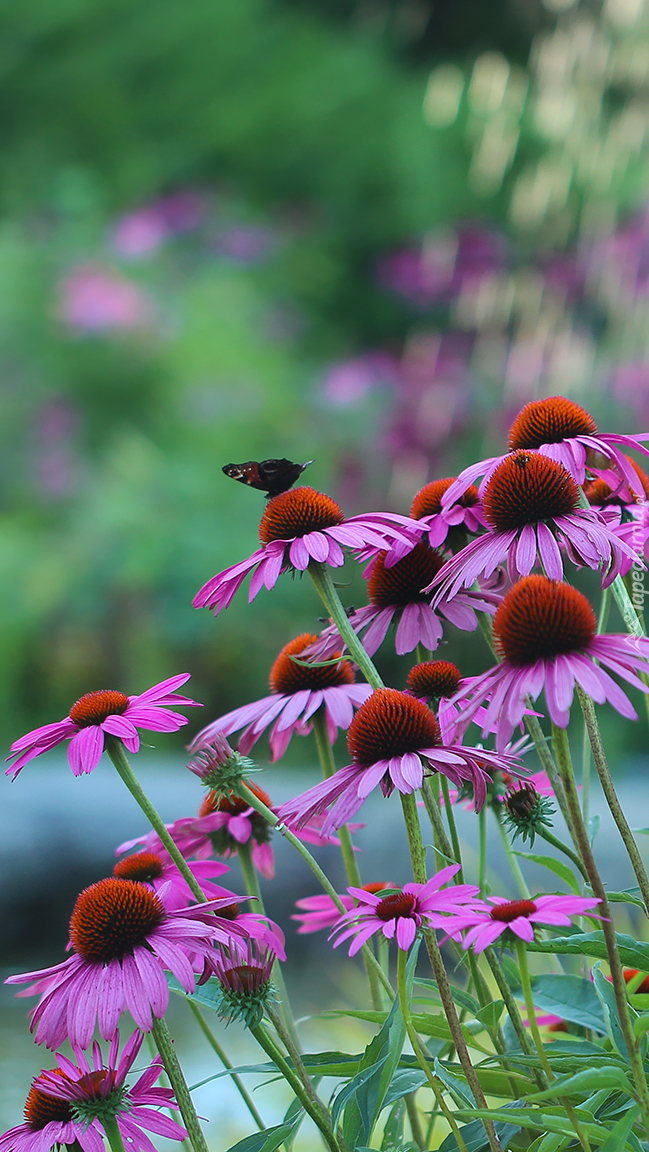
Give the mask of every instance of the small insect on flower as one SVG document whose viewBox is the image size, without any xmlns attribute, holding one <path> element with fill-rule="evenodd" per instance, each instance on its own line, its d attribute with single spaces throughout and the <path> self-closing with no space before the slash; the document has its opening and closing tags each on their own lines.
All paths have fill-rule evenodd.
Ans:
<svg viewBox="0 0 649 1152">
<path fill-rule="evenodd" d="M 134 1152 L 155 1152 L 146 1131 L 177 1141 L 187 1139 L 187 1133 L 180 1125 L 161 1113 L 160 1107 L 177 1110 L 172 1090 L 154 1085 L 163 1070 L 159 1057 L 142 1072 L 136 1083 L 129 1087 L 125 1082 L 142 1046 L 143 1034 L 137 1031 L 128 1039 L 118 1063 L 119 1037 L 117 1032 L 111 1047 L 107 1067 L 104 1066 L 100 1046 L 94 1042 L 92 1065 L 78 1046 L 74 1050 L 76 1064 L 62 1053 L 56 1053 L 58 1067 L 43 1072 L 34 1080 L 25 1105 L 25 1122 L 0 1136 L 0 1152 L 45 1152 L 66 1145 L 69 1149 L 80 1148 L 85 1152 L 104 1152 L 105 1122 L 115 1122 L 124 1144 Z"/>
<path fill-rule="evenodd" d="M 289 570 L 305 571 L 312 561 L 339 568 L 344 562 L 343 546 L 358 554 L 369 547 L 378 550 L 388 548 L 396 541 L 410 545 L 421 536 L 421 528 L 410 518 L 391 513 L 368 513 L 346 519 L 339 506 L 332 498 L 307 486 L 303 486 L 279 494 L 271 499 L 261 520 L 259 534 L 262 547 L 244 561 L 219 573 L 206 583 L 193 600 L 195 608 L 207 607 L 217 613 L 228 606 L 249 573 L 253 571 L 249 600 L 254 599 L 263 585 L 272 590 L 282 572 Z"/>
<path fill-rule="evenodd" d="M 275 661 L 270 673 L 271 695 L 227 713 L 204 728 L 190 744 L 190 751 L 199 751 L 219 733 L 227 736 L 245 727 L 238 744 L 239 752 L 245 755 L 271 724 L 270 743 L 273 763 L 282 757 L 294 732 L 304 736 L 312 730 L 312 717 L 323 708 L 330 741 L 334 744 L 339 728 L 348 729 L 356 708 L 372 694 L 370 685 L 357 682 L 350 662 L 345 660 L 323 667 L 293 660 L 319 639 L 314 634 L 304 633 L 284 646 Z"/>
<path fill-rule="evenodd" d="M 592 911 L 599 903 L 600 899 L 579 897 L 571 895 L 551 894 L 528 899 L 509 901 L 505 898 L 490 896 L 488 900 L 448 918 L 445 924 L 450 938 L 461 939 L 464 934 L 462 946 L 465 951 L 472 946 L 478 954 L 506 933 L 505 943 L 512 943 L 514 937 L 529 943 L 534 940 L 534 924 L 550 927 L 570 927 L 572 917 L 587 914 L 596 919 L 603 919 Z"/>
<path fill-rule="evenodd" d="M 37 982 L 31 991 L 42 994 L 30 1023 L 37 1042 L 54 1049 L 66 1040 L 84 1049 L 90 1044 L 96 1023 L 104 1040 L 113 1039 L 122 1013 L 128 1009 L 140 1030 L 150 1032 L 154 1018 L 161 1019 L 168 1008 L 169 990 L 164 971 L 170 970 L 189 995 L 195 988 L 194 962 L 212 954 L 214 940 L 228 943 L 233 935 L 243 938 L 245 929 L 218 914 L 218 910 L 231 904 L 231 895 L 176 911 L 167 911 L 159 897 L 147 884 L 113 877 L 99 881 L 83 891 L 76 901 L 70 923 L 71 957 L 55 967 L 8 977 L 6 984 Z M 203 922 L 209 909 L 214 913 Z"/>
<path fill-rule="evenodd" d="M 334 948 L 352 937 L 348 955 L 354 956 L 374 934 L 380 933 L 388 940 L 395 938 L 400 949 L 407 951 L 414 941 L 418 930 L 423 924 L 435 927 L 445 926 L 446 920 L 442 914 L 455 913 L 461 914 L 464 907 L 476 903 L 475 898 L 480 892 L 477 886 L 464 884 L 456 885 L 442 891 L 442 887 L 456 875 L 461 866 L 453 865 L 439 871 L 424 884 L 408 883 L 400 890 L 395 890 L 384 895 L 353 887 L 347 889 L 358 905 L 338 917 L 329 938 L 334 940 Z"/>
<path fill-rule="evenodd" d="M 175 692 L 191 677 L 189 673 L 172 677 L 154 686 L 138 696 L 127 696 L 117 690 L 103 690 L 87 693 L 74 704 L 67 718 L 29 732 L 11 745 L 11 755 L 8 760 L 14 759 L 14 763 L 6 771 L 14 780 L 27 762 L 69 739 L 68 758 L 72 774 L 90 773 L 98 764 L 104 749 L 106 734 L 120 739 L 131 753 L 138 752 L 140 742 L 137 728 L 159 732 L 174 732 L 188 723 L 186 717 L 169 709 L 169 705 L 198 707 L 202 705 Z"/>
</svg>

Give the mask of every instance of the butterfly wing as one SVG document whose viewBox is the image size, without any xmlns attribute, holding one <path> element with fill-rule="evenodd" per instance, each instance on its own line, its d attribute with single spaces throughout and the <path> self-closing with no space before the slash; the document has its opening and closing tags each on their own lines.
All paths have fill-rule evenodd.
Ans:
<svg viewBox="0 0 649 1152">
<path fill-rule="evenodd" d="M 240 464 L 230 464 L 223 466 L 223 472 L 229 477 L 254 488 L 265 492 L 268 499 L 290 489 L 301 474 L 313 461 L 302 463 L 295 463 L 285 458 L 272 458 L 261 462 L 251 461 Z"/>
</svg>

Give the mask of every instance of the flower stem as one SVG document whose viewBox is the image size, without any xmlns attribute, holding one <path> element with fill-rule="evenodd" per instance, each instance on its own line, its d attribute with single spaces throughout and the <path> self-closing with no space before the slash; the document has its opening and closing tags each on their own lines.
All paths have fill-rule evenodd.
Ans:
<svg viewBox="0 0 649 1152">
<path fill-rule="evenodd" d="M 487 809 L 483 806 L 478 816 L 479 826 L 479 842 L 478 865 L 478 884 L 482 893 L 484 891 L 486 883 L 486 864 L 487 842 L 487 827 L 486 823 Z"/>
<path fill-rule="evenodd" d="M 223 1065 L 227 1069 L 232 1069 L 233 1065 L 206 1022 L 198 1006 L 191 998 L 187 997 L 185 1000 L 205 1037 Z M 230 1076 L 255 1122 L 260 1130 L 265 1130 L 266 1126 L 239 1075 L 235 1073 Z"/>
<path fill-rule="evenodd" d="M 436 868 L 441 869 L 453 859 L 452 847 L 444 827 L 438 797 L 436 796 L 429 778 L 423 778 L 421 792 L 424 803 L 432 828 L 434 840 L 434 848 L 436 855 Z"/>
<path fill-rule="evenodd" d="M 519 969 L 530 1029 L 539 1059 L 548 1079 L 552 1083 L 555 1078 L 550 1065 L 545 1048 L 540 1035 L 534 1006 L 525 945 L 524 941 L 517 939 L 516 944 L 516 949 Z M 592 1152 L 587 1136 L 583 1133 L 574 1109 L 568 1097 L 558 1097 L 572 1124 L 579 1141 L 584 1152 Z"/>
<path fill-rule="evenodd" d="M 190 1093 L 174 1048 L 173 1042 L 164 1019 L 153 1018 L 152 1031 L 159 1053 L 173 1089 L 186 1128 L 193 1147 L 194 1152 L 208 1152 L 208 1148 Z"/>
<path fill-rule="evenodd" d="M 487 1105 L 465 1042 L 450 986 L 435 934 L 434 929 L 426 929 L 423 934 L 436 982 L 453 1041 L 465 1076 L 474 1096 L 477 1107 L 486 1109 Z M 402 808 L 407 832 L 414 878 L 417 883 L 426 883 L 427 877 L 425 853 L 414 794 L 401 795 Z M 503 1152 L 492 1121 L 484 1118 L 483 1123 L 492 1152 Z"/>
<path fill-rule="evenodd" d="M 270 1034 L 262 1024 L 258 1024 L 250 1029 L 254 1037 L 282 1074 L 307 1113 L 311 1117 L 323 1136 L 331 1152 L 340 1152 L 340 1147 L 333 1132 L 329 1115 L 325 1107 L 319 1100 L 315 1104 L 299 1078 L 286 1059 Z"/>
<path fill-rule="evenodd" d="M 492 945 L 484 949 L 484 955 L 494 977 L 522 1050 L 526 1056 L 533 1056 L 534 1049 L 524 1025 L 507 977 L 502 967 L 496 951 Z M 541 1069 L 532 1069 L 541 1090 L 547 1089 L 548 1084 L 547 1078 Z"/>
<path fill-rule="evenodd" d="M 520 892 L 524 899 L 531 899 L 531 893 L 523 874 L 519 863 L 511 844 L 502 820 L 501 813 L 494 808 L 494 813 L 497 821 L 507 859 Z"/>
<path fill-rule="evenodd" d="M 123 1140 L 116 1118 L 106 1116 L 102 1118 L 101 1123 L 107 1137 L 111 1152 L 125 1152 Z"/>
<path fill-rule="evenodd" d="M 613 924 L 610 917 L 610 910 L 605 890 L 595 862 L 587 831 L 583 821 L 576 784 L 573 771 L 567 732 L 553 724 L 553 740 L 577 841 L 577 846 L 588 873 L 590 885 L 594 894 L 600 901 L 599 912 L 602 916 L 602 926 L 620 1023 L 632 1070 L 646 1132 L 649 1136 L 649 1093 L 641 1055 L 634 1034 L 628 1010 L 626 987 Z"/>
<path fill-rule="evenodd" d="M 458 833 L 452 804 L 450 798 L 450 791 L 447 777 L 443 773 L 439 773 L 446 818 L 448 824 L 453 851 L 452 852 L 453 857 L 460 866 L 460 871 L 458 874 L 458 882 L 463 882 L 462 858 Z"/>
<path fill-rule="evenodd" d="M 592 699 L 577 684 L 577 693 L 582 710 L 595 763 L 604 794 L 630 859 L 641 893 L 647 915 L 649 915 L 649 879 L 636 843 L 617 796 L 610 773 L 594 705 Z"/>
<path fill-rule="evenodd" d="M 198 902 L 206 902 L 206 897 L 196 880 L 154 806 L 143 791 L 126 755 L 121 740 L 105 733 L 105 748 L 122 780 L 140 807 Z"/>
<path fill-rule="evenodd" d="M 275 813 L 247 788 L 244 782 L 240 781 L 236 786 L 236 793 L 266 819 L 270 825 L 287 839 L 303 858 L 317 878 L 323 889 L 332 899 L 342 915 L 346 910 L 337 892 L 322 869 L 303 843 L 285 824 L 278 820 Z M 392 1001 L 395 995 L 389 980 L 368 945 L 364 945 L 362 951 L 367 960 L 373 967 L 383 987 Z"/>
<path fill-rule="evenodd" d="M 325 778 L 330 778 L 336 770 L 332 747 L 329 738 L 324 708 L 320 706 L 313 718 L 313 729 L 322 771 Z M 341 851 L 349 885 L 360 888 L 362 885 L 361 878 L 348 826 L 344 825 L 338 830 L 341 846 Z M 383 1006 L 381 990 L 374 967 L 364 957 L 372 1004 L 375 1009 L 381 1010 Z"/>
<path fill-rule="evenodd" d="M 565 844 L 548 829 L 541 825 L 536 828 L 537 835 L 567 856 L 580 873 L 585 880 L 588 881 L 588 875 L 585 866 L 577 854 Z"/>
<path fill-rule="evenodd" d="M 351 658 L 356 663 L 369 684 L 375 689 L 385 687 L 373 663 L 351 625 L 331 577 L 329 568 L 323 563 L 311 560 L 308 571 L 320 596 L 340 635 L 344 641 Z"/>
<path fill-rule="evenodd" d="M 238 854 L 246 888 L 249 895 L 253 897 L 262 915 L 266 914 L 258 876 L 252 860 L 250 842 L 238 844 Z M 276 956 L 273 966 L 273 978 L 280 998 L 282 1011 L 288 1029 L 291 1033 L 295 1046 L 299 1048 L 299 1041 L 280 962 Z"/>
<path fill-rule="evenodd" d="M 411 1018 L 407 989 L 406 978 L 407 952 L 398 947 L 397 980 L 399 1002 L 406 1029 L 413 1051 L 440 1108 L 453 1132 L 460 1152 L 468 1152 L 456 1120 L 443 1099 L 443 1093 L 437 1080 L 431 1071 L 429 1060 L 424 1051 Z"/>
</svg>

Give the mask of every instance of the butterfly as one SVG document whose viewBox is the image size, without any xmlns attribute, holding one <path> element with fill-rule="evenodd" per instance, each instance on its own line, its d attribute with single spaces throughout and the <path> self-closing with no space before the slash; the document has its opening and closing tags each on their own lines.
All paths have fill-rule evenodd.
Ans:
<svg viewBox="0 0 649 1152">
<path fill-rule="evenodd" d="M 222 469 L 226 476 L 266 493 L 266 500 L 289 490 L 302 473 L 314 461 L 308 461 L 304 463 L 295 463 L 285 458 L 279 459 L 269 459 L 261 462 L 251 461 L 240 464 L 226 464 Z"/>
</svg>

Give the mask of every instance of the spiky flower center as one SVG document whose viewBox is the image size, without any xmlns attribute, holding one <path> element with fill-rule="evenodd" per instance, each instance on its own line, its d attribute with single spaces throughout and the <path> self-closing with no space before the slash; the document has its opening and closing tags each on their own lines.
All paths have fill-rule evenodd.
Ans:
<svg viewBox="0 0 649 1152">
<path fill-rule="evenodd" d="M 338 525 L 343 521 L 344 516 L 339 506 L 332 498 L 307 486 L 303 486 L 280 494 L 269 501 L 260 524 L 259 536 L 262 543 L 267 544 L 275 540 L 288 540 Z"/>
<path fill-rule="evenodd" d="M 450 697 L 457 691 L 461 680 L 461 673 L 455 665 L 446 661 L 429 661 L 414 666 L 410 671 L 407 678 L 407 688 L 416 696 L 428 699 Z"/>
<path fill-rule="evenodd" d="M 431 548 L 425 542 L 420 542 L 402 559 L 388 569 L 385 565 L 386 552 L 379 552 L 372 567 L 368 581 L 368 597 L 371 603 L 380 608 L 396 606 L 401 607 L 411 603 L 426 602 L 430 597 L 430 593 L 424 594 L 421 589 L 430 584 L 443 565 L 445 560 L 441 553 Z"/>
<path fill-rule="evenodd" d="M 218 910 L 218 917 L 232 921 L 236 921 L 241 914 L 241 906 L 237 903 L 233 903 L 224 907 L 223 907 Z"/>
<path fill-rule="evenodd" d="M 140 852 L 127 857 L 116 864 L 113 870 L 113 875 L 118 878 L 147 883 L 151 883 L 162 876 L 164 871 L 164 862 L 158 854 L 151 852 Z"/>
<path fill-rule="evenodd" d="M 396 918 L 411 917 L 416 903 L 416 898 L 413 894 L 403 892 L 391 894 L 381 900 L 374 910 L 375 915 L 383 921 L 388 921 Z"/>
<path fill-rule="evenodd" d="M 619 492 L 617 494 L 603 479 L 599 478 L 584 484 L 584 493 L 590 505 L 598 506 L 605 505 L 625 506 L 627 502 L 621 496 Z"/>
<path fill-rule="evenodd" d="M 505 807 L 508 813 L 515 819 L 526 819 L 534 812 L 538 804 L 539 798 L 539 794 L 532 784 L 523 784 L 509 792 L 505 800 Z"/>
<path fill-rule="evenodd" d="M 24 1108 L 24 1116 L 25 1122 L 32 1131 L 38 1131 L 44 1128 L 49 1123 L 58 1121 L 64 1123 L 72 1121 L 73 1115 L 70 1105 L 67 1101 L 49 1095 L 42 1089 L 33 1084 L 28 1094 Z M 58 1067 L 49 1074 L 54 1075 L 69 1083 L 69 1077 Z"/>
<path fill-rule="evenodd" d="M 490 910 L 490 916 L 493 920 L 501 922 L 510 923 L 520 917 L 528 917 L 537 911 L 536 906 L 533 901 L 524 899 L 496 905 Z"/>
<path fill-rule="evenodd" d="M 350 726 L 348 734 L 348 747 L 354 761 L 364 766 L 369 766 L 375 762 L 433 747 L 440 743 L 440 730 L 436 719 L 425 703 L 396 689 L 385 688 L 376 690 L 360 707 Z"/>
<path fill-rule="evenodd" d="M 394 886 L 386 882 L 371 882 L 362 886 L 363 890 L 369 892 L 367 893 L 375 894 L 387 888 L 391 888 Z"/>
<path fill-rule="evenodd" d="M 427 516 L 438 514 L 442 511 L 442 497 L 454 482 L 456 478 L 451 477 L 430 482 L 417 492 L 412 502 L 410 516 L 417 520 Z M 465 508 L 471 507 L 479 502 L 479 494 L 476 486 L 471 485 L 456 503 Z"/>
<path fill-rule="evenodd" d="M 510 450 L 522 448 L 537 449 L 545 444 L 556 443 L 582 435 L 594 435 L 598 432 L 596 423 L 587 411 L 569 399 L 559 396 L 555 396 L 545 399 L 531 402 L 524 406 L 511 426 L 508 439 L 508 446 Z"/>
<path fill-rule="evenodd" d="M 517 450 L 503 460 L 493 473 L 485 489 L 483 501 L 485 517 L 492 528 L 501 531 L 516 529 L 554 517 L 571 514 L 579 508 L 579 493 L 576 483 L 562 465 L 537 452 L 525 450 Z"/>
<path fill-rule="evenodd" d="M 597 621 L 590 604 L 582 593 L 566 583 L 553 581 L 542 575 L 532 575 L 522 579 L 508 592 L 495 615 L 493 625 L 498 651 L 513 664 L 524 666 L 531 665 L 541 658 L 552 659 L 559 655 L 584 650 L 596 633 Z"/>
<path fill-rule="evenodd" d="M 231 790 L 226 794 L 209 791 L 205 797 L 199 809 L 198 817 L 203 817 L 218 812 L 224 812 L 230 815 L 236 816 L 247 810 L 249 806 L 247 802 Z M 247 779 L 245 783 L 252 793 L 267 806 L 271 807 L 271 800 L 267 793 Z"/>
<path fill-rule="evenodd" d="M 106 964 L 115 959 L 121 960 L 126 954 L 132 954 L 135 947 L 145 944 L 149 936 L 165 920 L 165 910 L 159 898 L 143 883 L 112 877 L 95 883 L 81 893 L 76 902 L 70 922 L 70 939 L 75 951 L 90 963 Z"/>
<path fill-rule="evenodd" d="M 81 728 L 100 724 L 111 715 L 124 713 L 129 706 L 129 698 L 120 691 L 112 690 L 98 690 L 84 695 L 74 704 L 69 713 L 69 717 L 77 726 Z"/>
<path fill-rule="evenodd" d="M 282 648 L 271 669 L 269 680 L 271 692 L 276 693 L 291 694 L 308 689 L 315 690 L 355 683 L 354 673 L 348 660 L 341 660 L 339 664 L 334 664 L 323 667 L 312 666 L 296 663 L 290 656 L 298 656 L 306 648 L 319 638 L 314 634 L 305 633 L 297 637 Z M 340 653 L 335 653 L 331 659 L 335 659 Z"/>
<path fill-rule="evenodd" d="M 268 983 L 268 973 L 266 968 L 260 965 L 244 963 L 230 968 L 222 968 L 219 973 L 219 979 L 224 987 L 243 996 L 254 996 L 264 989 Z"/>
</svg>

